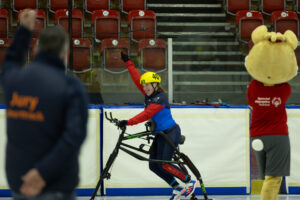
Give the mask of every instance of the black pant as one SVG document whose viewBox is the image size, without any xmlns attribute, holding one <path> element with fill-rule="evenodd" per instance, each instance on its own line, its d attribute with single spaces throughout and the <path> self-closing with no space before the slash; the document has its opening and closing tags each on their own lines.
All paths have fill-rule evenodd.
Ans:
<svg viewBox="0 0 300 200">
<path fill-rule="evenodd" d="M 149 162 L 149 167 L 151 171 L 152 171 L 165 181 L 170 185 L 171 185 L 174 180 L 175 177 L 179 178 L 180 180 L 185 181 L 188 175 L 179 168 L 176 166 L 172 164 L 165 164 L 161 162 Z M 161 135 L 156 135 L 151 148 L 152 152 L 149 159 L 168 160 L 172 160 L 173 154 L 174 154 L 174 150 Z M 166 131 L 164 131 L 170 139 L 174 144 L 177 147 L 179 143 L 181 135 L 181 132 L 179 127 L 177 124 L 172 127 Z"/>
</svg>

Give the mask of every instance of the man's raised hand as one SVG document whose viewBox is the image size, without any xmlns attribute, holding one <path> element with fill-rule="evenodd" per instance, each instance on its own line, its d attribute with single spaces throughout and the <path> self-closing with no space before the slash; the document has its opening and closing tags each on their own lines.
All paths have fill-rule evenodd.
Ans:
<svg viewBox="0 0 300 200">
<path fill-rule="evenodd" d="M 35 27 L 36 15 L 36 11 L 31 9 L 26 9 L 21 13 L 20 18 L 20 24 L 24 27 L 31 31 L 33 31 Z"/>
</svg>

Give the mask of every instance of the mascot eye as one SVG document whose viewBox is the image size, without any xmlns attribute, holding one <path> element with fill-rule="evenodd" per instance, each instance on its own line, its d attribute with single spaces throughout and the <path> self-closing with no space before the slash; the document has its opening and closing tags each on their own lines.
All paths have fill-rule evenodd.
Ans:
<svg viewBox="0 0 300 200">
<path fill-rule="evenodd" d="M 269 76 L 266 78 L 271 79 L 271 77 Z"/>
</svg>

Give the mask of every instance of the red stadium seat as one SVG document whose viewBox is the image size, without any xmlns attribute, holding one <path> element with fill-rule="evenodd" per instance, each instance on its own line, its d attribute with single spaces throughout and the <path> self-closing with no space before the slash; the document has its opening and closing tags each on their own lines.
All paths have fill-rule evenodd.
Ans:
<svg viewBox="0 0 300 200">
<path fill-rule="evenodd" d="M 97 10 L 92 12 L 92 24 L 94 36 L 97 39 L 101 40 L 105 38 L 119 38 L 120 34 L 119 35 L 120 29 L 120 17 L 118 12 L 114 10 Z"/>
<path fill-rule="evenodd" d="M 8 19 L 9 18 L 8 11 L 5 9 L 0 9 L 0 38 L 7 38 L 8 34 L 8 22 L 9 24 Z"/>
<path fill-rule="evenodd" d="M 279 32 L 283 34 L 286 30 L 290 30 L 294 32 L 297 36 L 298 38 L 299 28 L 299 21 L 297 13 L 292 11 L 273 11 L 271 15 L 271 23 L 273 24 L 274 30 L 275 32 Z"/>
<path fill-rule="evenodd" d="M 236 25 L 238 28 L 238 36 L 239 40 L 246 42 L 248 42 L 251 38 L 251 34 L 254 29 L 259 26 L 265 23 L 262 15 L 263 14 L 257 11 L 238 11 L 236 14 L 236 19 L 235 17 Z"/>
<path fill-rule="evenodd" d="M 248 49 L 249 53 L 250 51 L 254 45 L 254 44 L 252 40 L 252 39 L 248 41 Z"/>
<path fill-rule="evenodd" d="M 251 10 L 251 0 L 226 0 L 226 11 L 228 14 L 235 15 L 237 11 L 244 10 Z"/>
<path fill-rule="evenodd" d="M 14 11 L 18 11 L 26 8 L 31 8 L 36 9 L 38 6 L 38 0 L 12 0 L 12 7 Z"/>
<path fill-rule="evenodd" d="M 129 56 L 129 43 L 127 40 L 123 39 L 103 39 L 101 42 L 100 52 L 101 52 L 103 62 L 103 66 L 105 70 L 113 73 L 121 73 L 127 71 L 125 64 L 121 59 L 120 53 L 121 51 L 126 52 Z"/>
<path fill-rule="evenodd" d="M 72 12 L 72 37 L 77 38 L 82 38 L 83 34 L 83 16 L 81 11 L 76 9 L 73 9 Z M 69 27 L 68 18 L 68 10 L 66 9 L 60 9 L 62 10 L 57 10 L 55 13 L 55 24 L 59 24 L 63 27 L 64 27 L 67 32 L 68 30 L 68 25 Z"/>
<path fill-rule="evenodd" d="M 146 10 L 146 0 L 120 0 L 120 4 L 121 10 L 122 12 L 127 13 L 132 10 Z"/>
<path fill-rule="evenodd" d="M 263 14 L 265 14 L 269 15 L 274 11 L 279 11 L 286 10 L 286 0 L 260 0 L 260 9 Z"/>
<path fill-rule="evenodd" d="M 40 31 L 44 29 L 45 27 L 46 29 L 46 16 L 45 11 L 40 9 L 36 9 L 37 16 L 36 20 L 35 29 L 33 32 L 33 37 L 36 38 L 39 36 Z M 22 10 L 18 12 L 18 24 L 20 20 L 20 14 L 24 11 Z"/>
<path fill-rule="evenodd" d="M 3 60 L 6 52 L 6 50 L 9 46 L 13 39 L 11 38 L 0 38 L 0 68 L 1 70 Z"/>
<path fill-rule="evenodd" d="M 167 67 L 167 46 L 165 41 L 160 39 L 140 39 L 138 43 L 139 54 L 140 56 L 140 60 L 142 68 L 146 71 L 156 71 L 156 72 L 165 70 Z"/>
<path fill-rule="evenodd" d="M 63 9 L 68 9 L 68 0 L 49 0 L 48 5 L 50 11 L 54 13 L 55 12 L 58 10 Z M 73 6 L 74 4 L 74 0 L 72 0 L 73 2 Z"/>
<path fill-rule="evenodd" d="M 130 28 L 131 32 L 130 35 L 132 40 L 136 41 L 140 39 L 151 38 L 156 38 L 156 17 L 154 12 L 150 10 L 133 10 L 129 12 L 128 17 L 128 21 Z"/>
<path fill-rule="evenodd" d="M 83 1 L 85 2 L 85 10 L 90 13 L 96 10 L 109 10 L 110 8 L 110 0 L 87 0 Z"/>
<path fill-rule="evenodd" d="M 87 70 L 92 68 L 92 44 L 90 40 L 86 38 L 73 38 L 73 70 L 79 72 L 83 72 Z"/>
</svg>

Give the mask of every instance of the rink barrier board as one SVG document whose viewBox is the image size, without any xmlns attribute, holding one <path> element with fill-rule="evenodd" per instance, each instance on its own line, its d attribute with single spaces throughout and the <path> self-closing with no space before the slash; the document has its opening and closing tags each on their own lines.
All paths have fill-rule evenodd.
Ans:
<svg viewBox="0 0 300 200">
<path fill-rule="evenodd" d="M 163 195 L 169 195 L 171 190 L 168 188 L 139 188 L 133 189 L 119 188 L 117 189 L 107 189 L 107 195 L 115 196 L 118 192 L 119 195 L 122 194 L 126 197 L 126 192 L 124 191 L 128 190 L 127 195 L 142 195 L 145 193 L 153 194 L 153 192 L 156 193 Z M 244 191 L 246 191 L 245 187 L 231 187 L 233 188 L 227 187 L 222 188 L 218 187 L 216 188 L 210 187 L 206 187 L 208 194 L 244 194 L 248 194 Z M 86 189 L 76 189 L 76 192 L 78 196 L 89 196 L 93 193 L 94 189 L 88 188 Z M 289 194 L 300 194 L 300 187 L 296 186 L 290 186 L 289 189 Z M 172 108 L 216 108 L 212 106 L 183 106 L 185 107 L 179 106 L 172 106 Z M 11 196 L 11 194 L 10 190 L 6 189 L 0 189 L 0 197 L 4 197 Z M 241 108 L 248 108 L 248 106 L 239 106 L 235 107 L 218 107 L 221 108 L 226 108 L 230 109 Z M 100 118 L 100 123 L 101 121 L 100 128 L 100 132 L 102 132 L 103 121 L 103 116 L 101 113 Z M 300 109 L 300 106 L 285 106 L 289 109 Z M 90 106 L 89 108 L 99 109 L 102 110 L 103 106 L 99 105 L 101 106 Z M 101 145 L 102 139 L 100 142 L 100 153 L 102 159 L 102 143 Z M 197 187 L 196 192 L 197 194 L 201 194 L 201 189 Z M 101 169 L 103 169 L 103 162 L 101 158 L 100 160 L 101 164 L 100 162 Z M 5 109 L 5 106 L 1 105 L 0 104 L 0 109 Z M 116 107 L 114 106 L 104 106 L 107 108 Z M 100 138 L 102 138 L 103 134 L 104 133 L 100 133 Z M 132 108 L 132 106 L 128 106 L 128 108 Z"/>
<path fill-rule="evenodd" d="M 137 185 L 136 183 L 137 187 L 133 186 L 134 187 L 128 188 L 121 184 L 116 183 L 112 183 L 105 186 L 105 194 L 109 196 L 125 195 L 146 195 L 150 194 L 155 195 L 170 195 L 170 188 L 165 187 L 153 188 L 155 187 L 147 188 Z M 206 187 L 210 194 L 227 194 L 225 195 L 232 194 L 239 195 L 250 194 L 251 188 L 250 179 L 250 155 L 246 165 L 249 165 L 248 167 L 249 179 L 247 179 L 249 183 L 246 184 L 249 186 L 244 187 L 245 183 L 241 185 L 237 184 L 231 187 L 230 188 L 230 184 L 220 185 L 220 187 L 215 187 L 211 185 L 207 184 Z M 135 110 L 143 108 L 143 106 L 121 106 L 123 107 L 115 106 L 104 106 L 103 114 L 105 111 L 113 113 L 113 117 L 116 117 L 122 119 L 127 116 L 126 109 L 130 109 Z M 193 108 L 200 109 L 204 108 L 209 109 L 217 109 L 213 106 L 172 106 L 172 108 L 178 108 L 177 110 L 188 108 Z M 223 106 L 216 108 L 229 109 L 248 109 L 248 106 L 244 106 L 228 107 Z M 249 112 L 242 112 L 246 114 L 245 121 L 249 121 Z M 180 121 L 176 117 L 176 111 L 174 115 L 174 109 L 172 111 L 174 119 Z M 113 134 L 114 129 L 108 130 L 103 130 L 112 134 Z M 196 194 L 200 194 L 201 189 L 197 188 Z M 116 166 L 120 166 L 116 163 L 114 169 L 116 173 Z M 221 118 L 228 114 L 223 113 Z M 124 109 L 122 112 L 117 112 L 117 110 L 121 110 Z M 110 153 L 109 151 L 104 153 L 107 155 Z M 248 148 L 246 154 L 250 153 Z M 228 115 L 233 115 L 230 111 Z M 187 114 L 185 113 L 182 115 L 184 116 Z M 112 145 L 114 144 L 109 144 L 105 143 L 108 145 Z M 204 185 L 206 183 L 204 178 Z M 130 113 L 131 116 L 134 113 Z M 248 142 L 244 141 L 249 144 L 249 139 Z M 106 179 L 104 182 L 108 182 Z M 102 159 L 105 160 L 104 156 Z M 180 122 L 177 123 L 181 125 Z M 213 184 L 218 186 L 218 184 Z M 224 185 L 229 185 L 225 187 Z M 116 112 L 113 111 L 116 110 Z"/>
</svg>

